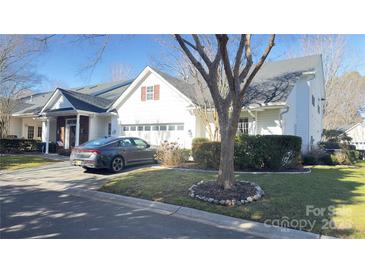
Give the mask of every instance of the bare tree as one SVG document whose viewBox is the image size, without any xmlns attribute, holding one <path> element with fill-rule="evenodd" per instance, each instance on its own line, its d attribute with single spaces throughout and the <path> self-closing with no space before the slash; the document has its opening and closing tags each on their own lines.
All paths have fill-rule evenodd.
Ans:
<svg viewBox="0 0 365 274">
<path fill-rule="evenodd" d="M 115 64 L 111 66 L 111 75 L 112 81 L 123 81 L 130 80 L 134 75 L 132 66 L 128 64 Z"/>
<path fill-rule="evenodd" d="M 326 114 L 324 117 L 324 124 L 326 129 L 337 129 L 357 122 L 361 122 L 362 120 L 358 113 L 359 108 L 365 104 L 365 78 L 361 76 L 358 72 L 350 72 L 342 76 L 334 78 L 330 90 L 327 94 L 326 101 L 327 101 L 326 108 Z"/>
<path fill-rule="evenodd" d="M 223 34 L 219 34 L 215 35 L 215 44 L 216 50 L 213 57 L 209 57 L 206 49 L 206 45 L 199 35 L 193 35 L 190 39 L 176 33 L 175 37 L 180 46 L 191 62 L 198 70 L 208 86 L 218 117 L 220 129 L 221 143 L 221 150 L 219 171 L 217 181 L 219 185 L 225 189 L 231 189 L 235 187 L 234 164 L 233 160 L 234 152 L 234 140 L 237 130 L 239 118 L 244 100 L 244 96 L 253 79 L 262 66 L 274 45 L 275 35 L 271 36 L 265 49 L 258 61 L 254 64 L 251 47 L 251 35 L 247 34 L 240 35 L 238 45 L 231 47 L 229 45 L 230 36 Z M 223 92 L 219 90 L 219 84 L 218 71 L 221 63 L 223 64 L 224 74 L 228 83 L 228 89 Z M 235 50 L 229 51 L 229 48 L 235 48 Z M 230 62 L 233 56 L 234 61 Z"/>
<path fill-rule="evenodd" d="M 354 75 L 338 76 L 346 70 L 346 59 L 348 59 L 346 36 L 342 35 L 303 35 L 298 38 L 299 46 L 296 52 L 291 51 L 290 57 L 317 54 L 321 54 L 322 56 L 325 84 L 326 98 L 324 106 L 324 114 L 323 123 L 325 129 L 336 129 L 346 124 L 355 122 L 358 118 L 355 114 L 358 107 L 358 101 L 353 101 L 359 94 L 359 90 L 361 87 L 360 78 Z M 345 104 L 347 106 L 344 110 Z"/>
<path fill-rule="evenodd" d="M 10 116 L 17 104 L 17 99 L 24 95 L 32 85 L 34 85 L 39 79 L 37 75 L 31 70 L 31 62 L 33 57 L 40 52 L 41 48 L 39 44 L 25 35 L 0 35 L 0 138 L 6 137 L 8 134 Z"/>
</svg>

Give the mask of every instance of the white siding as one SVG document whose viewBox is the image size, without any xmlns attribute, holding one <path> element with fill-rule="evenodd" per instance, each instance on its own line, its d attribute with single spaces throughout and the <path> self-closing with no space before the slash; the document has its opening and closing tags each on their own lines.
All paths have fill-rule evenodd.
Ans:
<svg viewBox="0 0 365 274">
<path fill-rule="evenodd" d="M 60 96 L 56 101 L 50 108 L 52 110 L 67 108 L 73 108 L 72 104 L 70 103 L 68 99 L 63 96 Z"/>
<path fill-rule="evenodd" d="M 42 127 L 42 124 L 40 120 L 39 119 L 31 118 L 22 118 L 22 133 L 20 137 L 26 139 L 28 138 L 28 128 L 29 126 L 33 126 L 34 128 L 34 139 L 39 139 L 40 141 L 40 138 L 37 138 L 37 133 L 38 127 Z"/>
<path fill-rule="evenodd" d="M 257 134 L 262 135 L 281 135 L 282 133 L 282 129 L 280 123 L 280 109 L 268 109 L 266 110 L 257 112 Z"/>
<path fill-rule="evenodd" d="M 186 148 L 191 146 L 192 137 L 196 135 L 196 118 L 192 111 L 188 109 L 190 105 L 188 101 L 178 92 L 167 83 L 154 73 L 149 73 L 131 92 L 123 101 L 117 110 L 119 117 L 118 123 L 121 127 L 124 125 L 161 124 L 184 123 L 184 131 L 121 131 L 122 136 L 134 136 L 142 138 L 154 145 L 159 145 L 163 140 L 176 141 Z M 153 86 L 160 85 L 160 100 L 141 101 L 141 86 Z"/>
<path fill-rule="evenodd" d="M 8 134 L 11 135 L 15 135 L 18 137 L 16 138 L 21 138 L 23 136 L 22 133 L 22 118 L 19 118 L 11 117 L 10 120 Z"/>
<path fill-rule="evenodd" d="M 354 127 L 346 132 L 348 136 L 352 138 L 351 144 L 355 145 L 357 150 L 365 150 L 365 123 L 360 123 L 362 124 L 359 124 Z"/>
<path fill-rule="evenodd" d="M 108 123 L 110 122 L 110 118 L 108 115 L 107 117 L 103 116 L 98 116 L 94 115 L 89 117 L 89 140 L 97 139 L 98 138 L 102 138 L 108 135 Z"/>
</svg>

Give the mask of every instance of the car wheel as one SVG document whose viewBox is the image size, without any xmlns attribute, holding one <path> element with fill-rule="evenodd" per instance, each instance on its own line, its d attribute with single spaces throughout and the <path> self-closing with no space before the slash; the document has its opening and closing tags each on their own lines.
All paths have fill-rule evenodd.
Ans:
<svg viewBox="0 0 365 274">
<path fill-rule="evenodd" d="M 124 168 L 124 163 L 123 159 L 119 156 L 118 156 L 114 158 L 113 159 L 111 163 L 111 171 L 115 173 L 119 172 L 120 171 Z"/>
<path fill-rule="evenodd" d="M 92 168 L 87 167 L 83 167 L 83 169 L 87 172 L 89 172 L 93 170 Z"/>
</svg>

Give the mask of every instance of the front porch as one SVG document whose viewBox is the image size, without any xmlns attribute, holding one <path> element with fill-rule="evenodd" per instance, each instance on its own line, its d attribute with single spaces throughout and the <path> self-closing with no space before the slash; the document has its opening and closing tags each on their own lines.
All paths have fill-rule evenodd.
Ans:
<svg viewBox="0 0 365 274">
<path fill-rule="evenodd" d="M 57 148 L 68 150 L 93 139 L 111 136 L 112 132 L 111 126 L 113 117 L 110 115 L 104 115 L 79 111 L 59 111 L 55 112 L 45 112 L 42 117 L 38 118 L 42 121 L 42 142 L 45 143 L 45 148 L 44 153 L 49 154 L 49 144 L 52 142 L 56 143 Z"/>
</svg>

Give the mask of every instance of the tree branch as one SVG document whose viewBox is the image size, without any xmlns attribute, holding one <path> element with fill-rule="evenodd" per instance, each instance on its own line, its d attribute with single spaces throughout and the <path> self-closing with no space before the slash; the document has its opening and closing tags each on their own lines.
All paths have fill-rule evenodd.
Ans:
<svg viewBox="0 0 365 274">
<path fill-rule="evenodd" d="M 269 43 L 265 50 L 260 59 L 248 77 L 243 87 L 240 92 L 240 98 L 242 98 L 246 90 L 251 83 L 253 79 L 262 66 L 270 52 L 275 43 L 275 34 L 272 34 L 270 38 Z"/>
<path fill-rule="evenodd" d="M 233 75 L 229 58 L 227 47 L 228 39 L 228 35 L 224 34 L 217 34 L 216 37 L 218 44 L 219 49 L 223 63 L 226 76 L 228 81 L 229 87 L 232 92 L 234 92 L 235 88 L 234 87 L 235 84 Z M 230 94 L 231 92 L 227 93 Z"/>
<path fill-rule="evenodd" d="M 196 48 L 200 56 L 201 56 L 205 63 L 208 67 L 210 70 L 210 67 L 212 64 L 211 60 L 210 60 L 205 51 L 203 46 L 200 41 L 199 36 L 195 34 L 192 34 L 192 36 L 196 44 Z"/>
<path fill-rule="evenodd" d="M 187 44 L 185 39 L 183 39 L 181 35 L 177 34 L 174 35 L 179 44 L 184 52 L 192 63 L 198 70 L 206 81 L 208 84 L 209 82 L 209 77 L 208 73 L 204 68 L 201 63 L 197 60 L 186 45 Z"/>
</svg>

